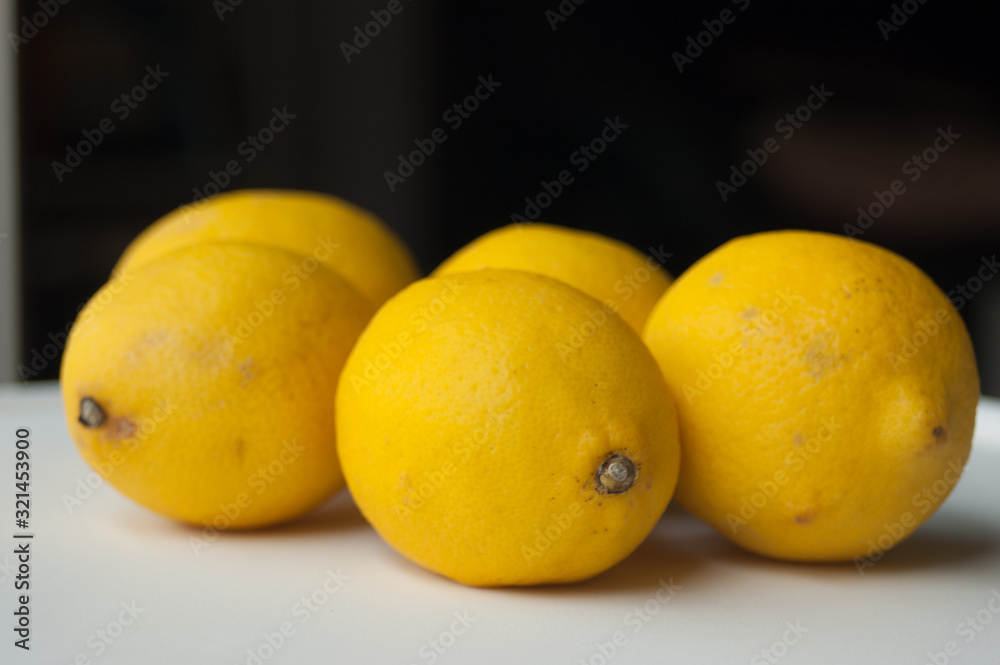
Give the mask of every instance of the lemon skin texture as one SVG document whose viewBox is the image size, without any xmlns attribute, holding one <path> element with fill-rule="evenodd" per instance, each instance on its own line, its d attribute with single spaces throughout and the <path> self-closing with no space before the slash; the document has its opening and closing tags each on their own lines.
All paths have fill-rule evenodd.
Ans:
<svg viewBox="0 0 1000 665">
<path fill-rule="evenodd" d="M 671 282 L 671 276 L 657 261 L 622 242 L 599 234 L 546 224 L 510 225 L 492 231 L 471 242 L 442 263 L 433 273 L 439 275 L 488 268 L 520 270 L 544 275 L 563 281 L 596 298 L 624 319 L 640 334 L 651 310 Z"/>
<path fill-rule="evenodd" d="M 660 365 L 677 405 L 684 456 L 677 493 L 680 503 L 741 547 L 770 557 L 802 561 L 835 561 L 877 556 L 907 537 L 939 507 L 958 480 L 970 451 L 979 386 L 973 350 L 965 325 L 944 293 L 918 268 L 900 256 L 869 243 L 822 233 L 783 230 L 738 238 L 713 251 L 684 273 L 655 307 L 643 336 Z"/>
<path fill-rule="evenodd" d="M 338 375 L 353 344 L 373 310 L 368 300 L 338 275 L 319 266 L 303 280 L 294 271 L 304 258 L 278 249 L 235 243 L 206 243 L 177 250 L 134 271 L 127 270 L 97 292 L 80 313 L 70 334 L 61 369 L 61 386 L 70 434 L 83 458 L 121 493 L 155 512 L 182 522 L 228 528 L 258 527 L 289 520 L 309 510 L 344 486 L 336 452 L 334 397 Z"/>
<path fill-rule="evenodd" d="M 618 317 L 604 312 L 600 302 L 563 283 L 537 274 L 490 269 L 418 280 L 385 304 L 358 341 L 342 374 L 337 398 L 339 451 L 350 491 L 365 517 L 391 546 L 417 564 L 470 586 L 488 586 L 568 583 L 593 577 L 625 558 L 651 531 L 673 493 L 679 466 L 676 415 L 655 362 L 635 332 Z M 615 487 L 607 464 L 617 464 L 628 488 Z M 635 472 L 625 473 L 625 458 Z"/>
</svg>

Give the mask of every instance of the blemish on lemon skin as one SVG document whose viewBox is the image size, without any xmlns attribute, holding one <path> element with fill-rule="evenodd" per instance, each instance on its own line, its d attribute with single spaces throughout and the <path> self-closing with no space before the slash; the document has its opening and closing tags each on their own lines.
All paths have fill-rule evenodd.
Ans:
<svg viewBox="0 0 1000 665">
<path fill-rule="evenodd" d="M 85 396 L 81 401 L 78 421 L 86 428 L 99 430 L 104 442 L 109 444 L 113 448 L 119 448 L 122 441 L 132 440 L 138 428 L 131 418 L 108 414 L 105 410 L 93 397 Z M 82 437 L 78 442 L 83 443 Z"/>
<path fill-rule="evenodd" d="M 241 467 L 243 463 L 245 458 L 245 444 L 243 439 L 237 439 L 235 446 L 236 451 L 236 455 L 238 459 Z"/>
<path fill-rule="evenodd" d="M 753 306 L 749 306 L 740 313 L 740 317 L 747 320 L 751 320 L 755 318 L 759 314 L 759 310 Z"/>
<path fill-rule="evenodd" d="M 794 519 L 797 524 L 804 525 L 810 523 L 813 519 L 815 515 L 816 511 L 810 508 L 799 512 L 794 515 Z"/>
<path fill-rule="evenodd" d="M 948 434 L 944 427 L 939 425 L 939 426 L 934 427 L 931 433 L 934 438 L 925 446 L 922 452 L 927 452 L 935 450 L 944 445 L 948 442 Z"/>
<path fill-rule="evenodd" d="M 153 330 L 144 335 L 127 351 L 122 355 L 126 366 L 134 366 L 140 364 L 146 352 L 163 344 L 169 337 L 169 333 L 165 330 Z"/>
<path fill-rule="evenodd" d="M 235 352 L 233 341 L 228 339 L 224 340 L 220 339 L 198 347 L 191 352 L 191 357 L 202 366 L 208 368 L 213 368 L 226 365 L 232 361 Z"/>
<path fill-rule="evenodd" d="M 252 358 L 248 357 L 237 366 L 237 370 L 239 371 L 243 378 L 240 383 L 241 387 L 245 388 L 255 379 L 258 374 L 258 368 Z"/>
<path fill-rule="evenodd" d="M 804 443 L 805 439 L 804 435 L 800 433 L 795 433 L 793 436 L 793 445 L 800 446 Z"/>
<path fill-rule="evenodd" d="M 126 417 L 113 416 L 108 418 L 105 431 L 106 435 L 105 440 L 116 448 L 124 441 L 133 440 L 138 428 L 132 420 Z"/>
<path fill-rule="evenodd" d="M 721 271 L 716 273 L 709 278 L 708 283 L 711 286 L 719 286 L 725 278 L 725 271 Z"/>
<path fill-rule="evenodd" d="M 807 372 L 817 382 L 839 367 L 841 361 L 836 352 L 836 337 L 828 332 L 816 336 L 810 341 L 804 352 L 804 359 L 807 365 Z"/>
<path fill-rule="evenodd" d="M 133 436 L 137 429 L 136 425 L 129 418 L 113 418 L 112 420 L 111 437 L 117 439 L 127 439 Z"/>
</svg>

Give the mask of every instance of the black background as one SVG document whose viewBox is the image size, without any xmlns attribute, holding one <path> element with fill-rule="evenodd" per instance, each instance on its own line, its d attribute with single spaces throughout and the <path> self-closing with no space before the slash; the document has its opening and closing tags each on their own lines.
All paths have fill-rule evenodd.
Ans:
<svg viewBox="0 0 1000 665">
<path fill-rule="evenodd" d="M 777 228 L 809 228 L 839 233 L 895 179 L 904 179 L 908 190 L 862 236 L 915 260 L 946 291 L 966 282 L 1000 244 L 1000 166 L 995 27 L 992 18 L 938 1 L 905 3 L 916 12 L 886 39 L 877 23 L 893 14 L 892 3 L 771 3 L 722 0 L 674 5 L 586 0 L 552 30 L 546 11 L 558 11 L 559 1 L 519 4 L 401 0 L 403 8 L 348 64 L 341 49 L 386 1 L 241 3 L 220 14 L 222 0 L 174 1 L 72 0 L 19 48 L 24 330 L 22 356 L 26 360 L 72 321 L 77 309 L 103 283 L 123 247 L 147 224 L 193 197 L 232 158 L 244 165 L 226 189 L 275 186 L 331 192 L 375 211 L 408 242 L 426 272 L 467 241 L 508 221 L 565 168 L 576 178 L 544 212 L 541 220 L 606 233 L 642 248 L 661 245 L 673 254 L 666 267 L 676 276 L 698 258 L 735 235 Z M 979 354 L 984 392 L 1000 395 L 1000 280 L 994 280 L 962 308 Z M 724 203 L 715 183 L 772 135 L 782 147 Z M 383 174 L 439 126 L 449 137 L 406 181 L 390 191 Z M 285 106 L 296 118 L 252 163 L 243 163 L 237 146 Z M 107 116 L 116 128 L 60 183 L 51 166 Z M 629 128 L 582 174 L 570 162 L 571 153 L 600 134 L 606 118 L 619 118 Z M 950 127 L 962 137 L 913 184 L 901 171 L 903 163 L 932 144 L 939 128 Z M 448 128 L 441 115 L 490 75 L 502 85 L 457 129 Z M 804 103 L 814 85 L 834 94 L 788 141 L 775 131 L 775 121 Z M 170 75 L 123 120 L 110 105 L 158 65 Z M 679 73 L 674 57 L 726 8 L 736 19 Z M 37 2 L 19 2 L 18 19 L 38 12 Z M 56 378 L 54 361 L 32 378 Z"/>
</svg>

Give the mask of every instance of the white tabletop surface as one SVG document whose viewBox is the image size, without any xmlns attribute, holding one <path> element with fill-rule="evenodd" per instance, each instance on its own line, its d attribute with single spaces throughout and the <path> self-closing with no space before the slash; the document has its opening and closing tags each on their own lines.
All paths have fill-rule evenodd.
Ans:
<svg viewBox="0 0 1000 665">
<path fill-rule="evenodd" d="M 467 588 L 417 568 L 392 551 L 365 523 L 345 493 L 311 516 L 286 527 L 251 533 L 225 533 L 196 552 L 191 541 L 202 534 L 139 508 L 104 483 L 70 510 L 65 502 L 91 474 L 69 439 L 56 385 L 0 386 L 0 664 L 127 664 L 422 663 L 555 663 L 599 665 L 610 663 L 871 663 L 1000 664 L 1000 400 L 984 398 L 980 406 L 973 452 L 962 480 L 946 504 L 915 534 L 861 574 L 855 565 L 800 565 L 775 562 L 742 552 L 680 509 L 670 508 L 648 540 L 628 560 L 589 582 L 564 587 L 488 590 Z M 30 652 L 14 647 L 17 572 L 14 505 L 15 432 L 20 427 L 31 431 Z"/>
</svg>

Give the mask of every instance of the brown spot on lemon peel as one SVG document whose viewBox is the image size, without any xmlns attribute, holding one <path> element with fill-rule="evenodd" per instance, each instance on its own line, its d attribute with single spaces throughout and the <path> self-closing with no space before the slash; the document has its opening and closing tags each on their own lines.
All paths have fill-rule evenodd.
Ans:
<svg viewBox="0 0 1000 665">
<path fill-rule="evenodd" d="M 629 458 L 616 453 L 604 460 L 597 470 L 596 475 L 598 492 L 604 494 L 620 494 L 629 490 L 635 482 L 638 473 L 636 467 Z"/>
<path fill-rule="evenodd" d="M 81 399 L 78 419 L 81 424 L 88 428 L 97 428 L 104 424 L 107 418 L 106 414 L 97 401 L 87 395 Z"/>
<path fill-rule="evenodd" d="M 815 514 L 815 510 L 811 509 L 807 509 L 796 514 L 794 517 L 795 522 L 799 524 L 807 524 L 811 522 Z"/>
<path fill-rule="evenodd" d="M 843 359 L 837 357 L 835 350 L 837 339 L 828 332 L 816 335 L 805 349 L 804 356 L 807 367 L 807 371 L 813 379 L 817 382 L 839 367 Z"/>
<path fill-rule="evenodd" d="M 237 366 L 237 369 L 242 376 L 241 387 L 246 388 L 256 377 L 258 373 L 258 369 L 252 357 L 248 357 Z"/>
<path fill-rule="evenodd" d="M 243 439 L 237 439 L 235 446 L 236 450 L 236 454 L 239 460 L 240 465 L 242 465 L 244 461 L 245 453 L 245 444 Z"/>
<path fill-rule="evenodd" d="M 109 437 L 113 445 L 118 445 L 118 442 L 124 440 L 131 440 L 135 435 L 138 429 L 134 422 L 127 418 L 114 418 L 108 423 L 109 427 Z"/>
<path fill-rule="evenodd" d="M 921 452 L 931 452 L 938 449 L 946 444 L 948 440 L 948 435 L 946 429 L 942 426 L 939 425 L 934 427 L 932 431 L 933 440 L 928 443 Z"/>
</svg>

